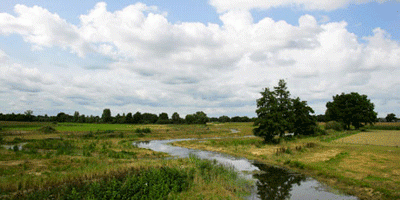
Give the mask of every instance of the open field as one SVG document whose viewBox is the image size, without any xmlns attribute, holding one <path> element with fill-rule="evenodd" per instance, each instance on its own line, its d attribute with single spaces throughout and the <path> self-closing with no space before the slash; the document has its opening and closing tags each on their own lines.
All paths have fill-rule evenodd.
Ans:
<svg viewBox="0 0 400 200">
<path fill-rule="evenodd" d="M 348 193 L 357 196 L 362 199 L 400 199 L 400 149 L 395 146 L 383 146 L 356 144 L 350 144 L 336 141 L 353 137 L 362 138 L 365 132 L 329 132 L 329 134 L 324 136 L 305 138 L 287 142 L 277 145 L 268 145 L 263 143 L 262 139 L 258 138 L 249 138 L 209 139 L 201 141 L 185 141 L 173 143 L 176 145 L 190 148 L 221 152 L 262 162 L 289 168 L 309 175 L 319 180 Z M 381 137 L 381 143 L 392 144 L 389 137 Z M 377 135 L 386 135 L 388 131 L 374 131 L 373 133 Z M 400 133 L 395 131 L 390 134 L 396 135 Z"/>
<path fill-rule="evenodd" d="M 335 142 L 342 143 L 360 144 L 371 145 L 392 146 L 400 146 L 400 131 L 385 131 L 381 130 L 377 131 L 375 130 L 373 131 L 363 132 L 347 137 L 336 140 Z"/>
<path fill-rule="evenodd" d="M 202 141 L 187 141 L 175 143 L 175 145 L 221 152 L 288 168 L 301 172 L 362 199 L 400 199 L 400 148 L 391 144 L 400 131 L 380 131 L 362 132 L 350 131 L 340 132 L 328 131 L 327 135 L 303 138 L 274 145 L 264 144 L 261 138 L 254 137 L 240 138 L 208 139 L 214 137 L 231 137 L 252 135 L 253 123 L 233 123 L 198 125 L 137 125 L 115 124 L 82 124 L 68 123 L 48 124 L 15 122 L 7 125 L 0 121 L 3 129 L 0 133 L 0 141 L 2 145 L 10 145 L 13 149 L 0 149 L 0 195 L 12 195 L 28 193 L 34 190 L 40 191 L 37 195 L 47 195 L 46 191 L 62 191 L 57 194 L 72 193 L 72 186 L 65 186 L 69 183 L 78 183 L 88 190 L 100 189 L 92 182 L 112 180 L 121 185 L 132 179 L 118 179 L 124 174 L 156 174 L 166 166 L 183 179 L 169 181 L 182 181 L 189 186 L 178 191 L 168 191 L 171 199 L 211 199 L 217 196 L 222 199 L 238 199 L 245 193 L 248 186 L 245 182 L 237 181 L 232 172 L 227 172 L 225 176 L 213 175 L 204 177 L 204 169 L 209 169 L 208 173 L 215 172 L 218 167 L 192 159 L 164 160 L 167 155 L 131 146 L 132 141 L 144 141 L 158 139 L 187 138 L 202 138 Z M 360 140 L 371 135 L 379 137 L 374 142 L 382 141 L 384 145 L 369 145 L 353 143 L 356 139 Z M 43 126 L 52 126 L 56 131 L 43 132 Z M 14 146 L 25 142 L 25 149 L 20 150 Z M 75 193 L 89 196 L 81 190 L 75 189 Z M 64 190 L 56 190 L 64 185 Z M 213 177 L 210 182 L 209 177 Z"/>
<path fill-rule="evenodd" d="M 139 148 L 132 145 L 132 141 L 188 137 L 208 137 L 220 135 L 240 135 L 241 133 L 231 133 L 230 127 L 241 127 L 240 123 L 232 126 L 222 125 L 209 126 L 191 125 L 121 125 L 111 124 L 27 123 L 16 122 L 10 123 L 0 122 L 3 129 L 0 133 L 0 183 L 0 199 L 41 199 L 51 197 L 62 197 L 74 199 L 112 198 L 119 194 L 121 199 L 124 195 L 133 195 L 128 190 L 124 190 L 124 185 L 133 184 L 142 180 L 160 180 L 161 184 L 151 184 L 151 187 L 146 184 L 131 185 L 139 193 L 150 198 L 168 197 L 170 199 L 210 199 L 214 198 L 227 199 L 238 199 L 247 193 L 250 184 L 237 176 L 235 172 L 208 161 L 202 161 L 195 158 L 185 159 L 163 159 L 169 155 Z M 42 131 L 48 126 L 55 128 L 46 133 Z M 160 174 L 169 174 L 164 181 Z M 20 144 L 24 145 L 22 149 L 17 148 Z M 12 148 L 6 150 L 3 145 Z M 134 177 L 144 177 L 139 180 Z"/>
</svg>

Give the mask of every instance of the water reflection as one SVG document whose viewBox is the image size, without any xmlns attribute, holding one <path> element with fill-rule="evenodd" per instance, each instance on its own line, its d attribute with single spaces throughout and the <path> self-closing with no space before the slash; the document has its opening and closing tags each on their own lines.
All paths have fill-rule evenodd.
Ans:
<svg viewBox="0 0 400 200">
<path fill-rule="evenodd" d="M 257 190 L 258 198 L 263 199 L 280 200 L 285 199 L 289 199 L 291 196 L 291 190 L 296 183 L 300 187 L 301 182 L 306 180 L 306 177 L 304 175 L 292 173 L 284 169 L 272 166 L 268 166 L 264 164 L 252 163 L 262 171 L 262 173 L 254 174 L 253 177 L 257 180 L 256 184 L 258 191 Z"/>
<path fill-rule="evenodd" d="M 244 158 L 238 158 L 220 153 L 191 149 L 168 145 L 168 143 L 178 141 L 189 140 L 191 139 L 177 139 L 173 140 L 157 140 L 146 142 L 136 142 L 132 144 L 142 148 L 147 148 L 155 151 L 168 153 L 168 154 L 182 158 L 187 158 L 191 153 L 203 159 L 216 160 L 220 163 L 234 167 L 238 171 L 245 177 L 256 181 L 256 187 L 249 198 L 250 199 L 272 200 L 289 199 L 303 200 L 318 199 L 357 199 L 356 197 L 343 195 L 335 191 L 311 178 L 308 178 L 303 175 L 291 172 L 284 169 L 250 161 Z M 255 174 L 250 173 L 255 171 Z"/>
</svg>

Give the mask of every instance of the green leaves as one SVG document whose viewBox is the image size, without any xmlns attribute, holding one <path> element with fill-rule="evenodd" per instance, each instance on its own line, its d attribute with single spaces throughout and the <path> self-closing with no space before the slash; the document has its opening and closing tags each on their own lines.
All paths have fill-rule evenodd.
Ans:
<svg viewBox="0 0 400 200">
<path fill-rule="evenodd" d="M 361 95 L 357 93 L 353 92 L 349 94 L 342 93 L 341 95 L 337 95 L 333 97 L 333 102 L 329 102 L 326 104 L 327 110 L 325 114 L 329 122 L 332 120 L 344 123 L 346 129 L 349 129 L 352 124 L 357 130 L 365 124 L 371 124 L 375 122 L 377 118 L 377 114 L 374 110 L 374 104 L 370 102 L 366 95 Z"/>
<path fill-rule="evenodd" d="M 257 109 L 256 111 L 258 118 L 255 122 L 255 125 L 260 127 L 255 128 L 253 131 L 256 136 L 263 137 L 266 142 L 271 142 L 274 138 L 276 136 L 284 137 L 286 132 L 293 132 L 297 135 L 302 134 L 307 135 L 315 133 L 315 127 L 316 123 L 314 118 L 309 113 L 314 113 L 313 109 L 307 105 L 306 101 L 302 101 L 298 98 L 294 99 L 290 99 L 290 93 L 287 89 L 286 84 L 284 80 L 280 80 L 277 87 L 276 86 L 272 92 L 269 88 L 265 88 L 263 92 L 261 92 L 262 97 L 257 100 Z"/>
</svg>

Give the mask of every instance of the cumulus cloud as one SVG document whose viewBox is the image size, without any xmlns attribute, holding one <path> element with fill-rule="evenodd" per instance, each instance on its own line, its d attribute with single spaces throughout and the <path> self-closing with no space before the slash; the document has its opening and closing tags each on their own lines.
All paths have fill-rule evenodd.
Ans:
<svg viewBox="0 0 400 200">
<path fill-rule="evenodd" d="M 210 0 L 210 4 L 215 7 L 216 7 L 218 12 L 223 12 L 231 10 L 237 10 L 266 9 L 281 7 L 295 7 L 307 10 L 322 10 L 329 11 L 334 10 L 345 7 L 351 4 L 361 4 L 371 2 L 373 1 L 381 3 L 388 1 L 389 0 L 342 0 L 338 1 L 324 0 L 317 0 L 319 1 L 311 0 L 267 0 L 269 1 L 261 0 L 237 0 L 233 1 L 227 0 Z"/>
<path fill-rule="evenodd" d="M 33 49 L 39 49 L 46 47 L 58 46 L 64 48 L 70 48 L 73 52 L 77 53 L 81 56 L 84 56 L 85 52 L 90 51 L 90 46 L 82 40 L 77 30 L 77 27 L 60 18 L 59 15 L 51 13 L 47 10 L 38 6 L 28 7 L 24 5 L 17 4 L 14 9 L 15 13 L 19 16 L 15 17 L 7 13 L 0 13 L 0 34 L 4 34 L 6 35 L 16 33 L 22 35 L 25 41 L 33 44 Z"/>
<path fill-rule="evenodd" d="M 117 112 L 127 112 L 142 111 L 158 113 L 164 111 L 185 114 L 203 110 L 212 115 L 243 113 L 254 114 L 255 102 L 262 88 L 275 86 L 279 79 L 285 78 L 292 94 L 310 102 L 318 107 L 314 109 L 319 113 L 324 113 L 324 103 L 337 93 L 355 91 L 369 95 L 378 102 L 383 102 L 381 98 L 400 99 L 399 82 L 400 44 L 392 39 L 382 28 L 374 29 L 371 36 L 360 38 L 347 30 L 347 22 L 328 22 L 320 25 L 313 15 L 302 15 L 297 26 L 267 18 L 254 22 L 249 10 L 238 10 L 224 7 L 224 1 L 215 0 L 210 2 L 223 12 L 220 16 L 222 24 L 187 22 L 172 23 L 167 20 L 166 14 L 153 7 L 138 3 L 113 12 L 108 11 L 106 3 L 99 3 L 85 15 L 80 15 L 80 25 L 74 25 L 41 7 L 28 7 L 21 5 L 15 6 L 16 17 L 6 13 L 0 13 L 0 34 L 19 34 L 35 48 L 46 48 L 56 46 L 67 49 L 80 56 L 92 53 L 111 58 L 112 62 L 103 66 L 95 65 L 85 65 L 77 70 L 55 76 L 44 73 L 44 69 L 25 67 L 16 63 L 10 63 L 8 57 L 4 52 L 0 51 L 0 63 L 9 63 L 0 65 L 0 82 L 7 90 L 27 94 L 35 93 L 49 105 L 78 110 L 100 111 L 104 107 L 110 107 Z M 248 5 L 257 5 L 261 8 L 284 6 L 289 2 L 273 1 L 254 1 Z M 326 9 L 321 2 L 297 1 L 293 4 L 303 6 L 308 9 Z M 361 3 L 365 1 L 342 1 L 334 6 L 342 7 L 350 3 Z M 14 99 L 11 93 L 7 97 Z"/>
</svg>

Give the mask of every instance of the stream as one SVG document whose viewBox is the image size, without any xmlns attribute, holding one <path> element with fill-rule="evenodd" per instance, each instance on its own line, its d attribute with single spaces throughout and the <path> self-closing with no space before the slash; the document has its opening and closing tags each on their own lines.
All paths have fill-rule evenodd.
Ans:
<svg viewBox="0 0 400 200">
<path fill-rule="evenodd" d="M 146 148 L 154 151 L 167 153 L 174 157 L 187 158 L 192 154 L 202 159 L 215 160 L 220 163 L 225 165 L 234 167 L 244 177 L 255 181 L 255 186 L 251 194 L 247 199 L 259 199 L 263 200 L 270 199 L 294 199 L 298 200 L 327 199 L 357 199 L 356 197 L 345 195 L 311 178 L 298 173 L 291 172 L 285 169 L 251 161 L 244 158 L 239 158 L 220 153 L 191 149 L 169 145 L 168 143 L 179 141 L 192 140 L 195 139 L 174 139 L 170 140 L 156 140 L 144 142 L 135 142 L 133 144 L 141 148 Z"/>
</svg>

